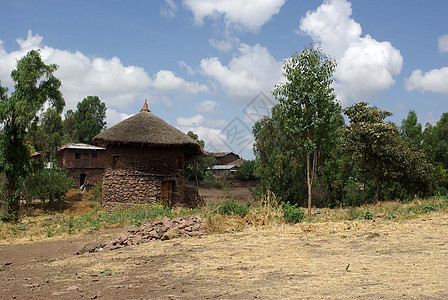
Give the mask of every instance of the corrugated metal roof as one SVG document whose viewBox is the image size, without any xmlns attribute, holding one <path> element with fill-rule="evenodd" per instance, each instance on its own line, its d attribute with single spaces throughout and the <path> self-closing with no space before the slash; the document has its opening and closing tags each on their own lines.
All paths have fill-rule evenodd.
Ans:
<svg viewBox="0 0 448 300">
<path fill-rule="evenodd" d="M 237 167 L 236 165 L 216 165 L 211 168 L 214 170 L 230 170 L 234 168 L 238 168 Z"/>
<path fill-rule="evenodd" d="M 71 144 L 64 145 L 60 147 L 58 151 L 60 151 L 66 149 L 70 149 L 87 150 L 105 150 L 105 148 L 99 147 L 92 145 L 81 143 L 69 143 Z"/>
</svg>

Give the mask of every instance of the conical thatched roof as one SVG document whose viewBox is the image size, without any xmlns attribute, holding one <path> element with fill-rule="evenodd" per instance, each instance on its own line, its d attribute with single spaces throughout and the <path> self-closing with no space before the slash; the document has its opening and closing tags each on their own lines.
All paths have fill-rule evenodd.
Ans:
<svg viewBox="0 0 448 300">
<path fill-rule="evenodd" d="M 181 147 L 184 152 L 184 160 L 190 160 L 201 155 L 202 151 L 199 144 L 187 135 L 153 114 L 148 110 L 147 105 L 139 113 L 117 124 L 94 137 L 93 140 L 96 144 L 108 145 L 106 144 L 133 144 L 163 147 Z"/>
</svg>

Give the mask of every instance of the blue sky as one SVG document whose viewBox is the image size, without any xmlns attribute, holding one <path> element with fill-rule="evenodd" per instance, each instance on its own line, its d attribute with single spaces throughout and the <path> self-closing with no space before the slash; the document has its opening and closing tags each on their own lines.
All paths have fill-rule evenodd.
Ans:
<svg viewBox="0 0 448 300">
<path fill-rule="evenodd" d="M 76 109 L 76 103 L 89 95 L 97 95 L 106 103 L 108 127 L 139 111 L 145 99 L 149 100 L 151 112 L 183 131 L 194 130 L 206 143 L 209 151 L 232 151 L 240 154 L 245 158 L 253 158 L 250 132 L 254 121 L 267 112 L 274 101 L 270 93 L 276 84 L 282 81 L 282 61 L 296 51 L 300 52 L 309 42 L 321 45 L 325 53 L 337 60 L 338 66 L 335 73 L 335 91 L 343 107 L 359 101 L 366 101 L 394 113 L 390 120 L 399 124 L 411 109 L 416 110 L 421 123 L 435 123 L 448 108 L 448 1 L 425 1 L 305 0 L 299 1 L 269 0 L 234 1 L 228 0 L 105 1 L 0 1 L 2 16 L 0 20 L 0 80 L 2 85 L 13 89 L 9 75 L 17 60 L 31 49 L 40 49 L 45 63 L 56 63 L 60 66 L 56 74 L 62 82 L 62 89 L 68 109 Z"/>
</svg>

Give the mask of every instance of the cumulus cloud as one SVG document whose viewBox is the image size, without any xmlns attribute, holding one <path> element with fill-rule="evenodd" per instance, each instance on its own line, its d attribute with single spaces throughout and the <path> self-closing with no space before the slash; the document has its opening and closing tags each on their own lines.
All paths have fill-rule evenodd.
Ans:
<svg viewBox="0 0 448 300">
<path fill-rule="evenodd" d="M 187 74 L 191 76 L 195 74 L 196 73 L 194 69 L 184 61 L 178 61 L 178 64 L 180 68 L 184 69 L 187 73 Z"/>
<path fill-rule="evenodd" d="M 163 4 L 161 4 L 160 10 L 160 14 L 161 16 L 166 18 L 166 19 L 170 20 L 175 17 L 177 11 L 177 7 L 176 3 L 172 0 L 165 0 Z"/>
<path fill-rule="evenodd" d="M 131 114 L 121 113 L 113 109 L 107 108 L 106 112 L 106 116 L 107 128 L 109 128 L 122 121 L 134 115 Z"/>
<path fill-rule="evenodd" d="M 234 46 L 240 43 L 239 39 L 235 37 L 229 35 L 223 39 L 220 40 L 212 39 L 209 40 L 210 45 L 222 52 L 227 53 L 233 50 Z"/>
<path fill-rule="evenodd" d="M 214 123 L 212 120 L 208 120 L 203 116 L 199 114 L 189 118 L 183 117 L 178 117 L 176 120 L 179 129 L 184 132 L 192 131 L 198 135 L 199 139 L 204 140 L 206 147 L 206 151 L 224 151 L 228 149 L 227 142 L 227 138 L 225 134 L 219 129 L 214 128 L 210 127 L 210 123 Z"/>
<path fill-rule="evenodd" d="M 337 60 L 338 64 L 335 71 L 336 84 L 335 89 L 342 100 L 349 98 L 359 100 L 374 97 L 380 92 L 392 86 L 395 82 L 394 77 L 400 73 L 403 65 L 403 58 L 398 50 L 388 42 L 379 42 L 369 35 L 361 36 L 362 32 L 361 25 L 351 18 L 352 11 L 350 2 L 344 0 L 325 0 L 323 4 L 314 11 L 309 11 L 300 21 L 300 31 L 312 37 L 316 43 L 321 45 L 325 53 Z"/>
<path fill-rule="evenodd" d="M 256 32 L 275 15 L 279 13 L 280 9 L 284 4 L 286 0 L 253 0 L 249 1 L 245 0 L 183 0 L 184 6 L 192 12 L 197 25 L 202 25 L 205 18 L 209 17 L 215 20 L 223 18 L 227 27 L 235 27 L 242 30 L 252 31 Z"/>
<path fill-rule="evenodd" d="M 164 91 L 171 91 L 175 90 L 183 92 L 189 94 L 196 94 L 200 92 L 210 92 L 209 88 L 205 85 L 201 84 L 197 82 L 189 82 L 181 78 L 176 76 L 172 71 L 164 70 L 160 70 L 155 76 L 152 86 L 159 90 Z"/>
<path fill-rule="evenodd" d="M 199 125 L 204 123 L 205 119 L 205 117 L 199 114 L 189 118 L 183 117 L 178 117 L 176 120 L 177 124 L 178 124 L 181 126 L 199 126 Z"/>
<path fill-rule="evenodd" d="M 217 112 L 214 110 L 220 105 L 215 101 L 209 100 L 205 100 L 198 105 L 198 111 L 202 113 L 213 113 Z"/>
<path fill-rule="evenodd" d="M 78 102 L 89 95 L 98 95 L 102 101 L 106 102 L 106 107 L 125 108 L 136 99 L 143 98 L 151 84 L 151 80 L 143 68 L 135 66 L 124 66 L 116 56 L 110 59 L 100 58 L 95 58 L 91 59 L 79 51 L 73 52 L 53 48 L 48 46 L 42 45 L 43 37 L 29 31 L 26 39 L 17 38 L 20 49 L 9 53 L 5 50 L 2 43 L 0 43 L 0 79 L 3 84 L 11 88 L 13 87 L 13 83 L 10 77 L 10 73 L 16 66 L 16 61 L 22 57 L 29 51 L 33 49 L 40 49 L 42 59 L 46 63 L 57 63 L 59 67 L 55 74 L 62 82 L 61 90 L 66 101 L 67 109 L 75 109 Z"/>
<path fill-rule="evenodd" d="M 407 91 L 418 90 L 422 92 L 426 92 L 426 91 L 448 95 L 448 66 L 440 69 L 434 69 L 425 73 L 419 69 L 413 71 L 410 77 L 405 79 L 405 87 Z"/>
<path fill-rule="evenodd" d="M 222 89 L 227 93 L 231 101 L 239 103 L 246 104 L 261 92 L 269 93 L 282 78 L 282 62 L 276 60 L 272 57 L 267 49 L 257 44 L 253 46 L 242 44 L 239 49 L 239 55 L 233 57 L 227 66 L 223 65 L 217 57 L 202 59 L 200 65 L 202 72 L 217 82 Z"/>
<path fill-rule="evenodd" d="M 444 53 L 448 53 L 448 34 L 447 34 L 440 36 L 438 39 L 438 44 L 439 50 L 442 54 Z"/>
</svg>

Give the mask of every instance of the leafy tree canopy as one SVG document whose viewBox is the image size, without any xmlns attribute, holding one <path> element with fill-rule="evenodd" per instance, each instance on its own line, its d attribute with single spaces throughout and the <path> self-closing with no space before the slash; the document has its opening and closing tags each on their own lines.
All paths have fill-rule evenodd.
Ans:
<svg viewBox="0 0 448 300">
<path fill-rule="evenodd" d="M 39 51 L 32 50 L 17 62 L 17 68 L 11 72 L 11 77 L 14 82 L 14 90 L 8 98 L 5 87 L 0 88 L 0 116 L 1 128 L 0 151 L 2 154 L 0 157 L 0 171 L 5 174 L 7 181 L 7 218 L 18 219 L 19 202 L 18 185 L 20 181 L 27 176 L 30 170 L 30 154 L 25 140 L 25 136 L 27 131 L 46 102 L 60 114 L 65 106 L 65 102 L 59 89 L 62 83 L 52 74 L 57 70 L 57 65 L 53 64 L 47 65 L 42 61 Z"/>
<path fill-rule="evenodd" d="M 106 107 L 105 103 L 100 101 L 100 99 L 96 96 L 88 96 L 81 101 L 77 105 L 77 111 L 73 114 L 73 118 L 74 126 L 73 131 L 74 141 L 81 142 L 91 144 L 94 137 L 105 129 L 106 129 Z"/>
<path fill-rule="evenodd" d="M 194 181 L 198 180 L 200 181 L 204 179 L 206 171 L 210 168 L 216 164 L 216 158 L 212 153 L 208 153 L 207 155 L 196 158 L 193 160 L 185 163 L 184 168 L 185 179 L 188 181 Z M 186 134 L 196 141 L 200 145 L 202 150 L 205 146 L 205 142 L 203 140 L 199 139 L 198 135 L 191 131 Z"/>
<path fill-rule="evenodd" d="M 334 145 L 340 123 L 340 105 L 335 99 L 333 88 L 333 75 L 336 63 L 325 55 L 319 47 L 315 48 L 311 45 L 301 52 L 295 54 L 289 59 L 285 61 L 283 68 L 286 82 L 278 85 L 274 89 L 273 94 L 280 104 L 285 123 L 283 130 L 286 135 L 296 143 L 296 148 L 300 151 L 305 150 L 308 193 L 308 214 L 311 214 L 311 206 L 313 179 L 316 175 L 319 155 Z"/>
<path fill-rule="evenodd" d="M 408 145 L 400 138 L 398 129 L 393 123 L 385 122 L 385 118 L 392 115 L 389 111 L 379 109 L 375 107 L 371 107 L 365 102 L 360 102 L 343 109 L 344 113 L 348 116 L 350 123 L 345 132 L 345 137 L 343 147 L 345 152 L 350 155 L 351 162 L 353 166 L 358 165 L 359 175 L 364 178 L 374 178 L 376 182 L 377 188 L 374 200 L 379 201 L 381 194 L 381 190 L 383 183 L 395 180 L 407 185 L 410 189 L 414 189 L 420 191 L 425 191 L 430 187 L 431 165 L 427 163 L 426 159 L 422 152 L 410 149 Z"/>
</svg>

